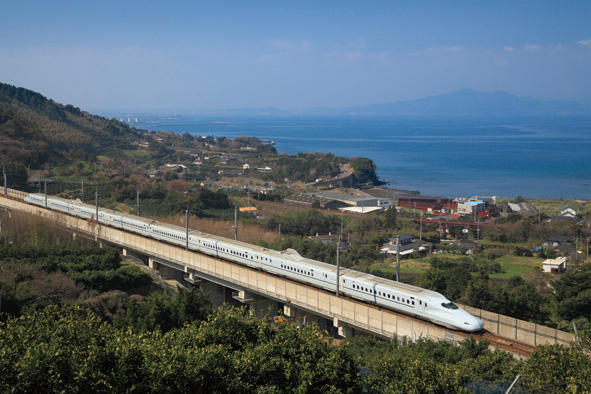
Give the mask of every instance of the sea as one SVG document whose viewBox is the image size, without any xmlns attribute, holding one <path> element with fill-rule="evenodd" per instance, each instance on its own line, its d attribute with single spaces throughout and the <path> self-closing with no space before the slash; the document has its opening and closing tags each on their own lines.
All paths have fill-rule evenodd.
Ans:
<svg viewBox="0 0 591 394">
<path fill-rule="evenodd" d="M 591 117 L 564 116 L 560 117 L 422 117 L 401 116 L 393 117 L 300 115 L 302 116 L 254 116 L 174 117 L 158 119 L 157 123 L 138 123 L 136 127 L 151 130 L 159 130 L 203 136 L 225 137 L 250 136 L 273 141 L 278 153 L 295 154 L 302 152 L 328 152 L 345 157 L 368 157 L 377 165 L 377 174 L 390 188 L 417 191 L 423 195 L 449 197 L 495 196 L 505 198 L 521 196 L 525 198 L 591 199 Z"/>
</svg>

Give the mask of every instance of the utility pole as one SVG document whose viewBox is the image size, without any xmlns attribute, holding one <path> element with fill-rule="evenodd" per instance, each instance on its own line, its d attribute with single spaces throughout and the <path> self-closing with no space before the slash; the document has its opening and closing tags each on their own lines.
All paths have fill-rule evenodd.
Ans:
<svg viewBox="0 0 591 394">
<path fill-rule="evenodd" d="M 237 242 L 238 238 L 238 209 L 239 208 L 235 207 L 235 213 L 234 217 L 235 221 L 234 226 L 235 239 Z"/>
<path fill-rule="evenodd" d="M 279 224 L 278 227 L 278 234 L 281 235 L 281 224 Z"/>
<path fill-rule="evenodd" d="M 82 180 L 81 183 L 82 194 L 81 201 L 84 202 L 84 180 Z"/>
<path fill-rule="evenodd" d="M 4 193 L 6 199 L 7 197 L 7 175 L 5 166 L 3 166 L 4 185 Z"/>
<path fill-rule="evenodd" d="M 421 212 L 420 215 L 420 239 L 422 242 L 422 226 L 423 212 Z"/>
<path fill-rule="evenodd" d="M 98 189 L 96 189 L 95 194 L 95 200 L 96 214 L 95 219 L 97 223 L 99 222 L 98 211 Z"/>
<path fill-rule="evenodd" d="M 400 235 L 397 235 L 396 238 L 396 251 L 397 249 L 396 257 L 397 261 L 396 272 L 396 279 L 397 283 L 399 280 L 400 260 Z"/>
<path fill-rule="evenodd" d="M 339 297 L 340 289 L 340 247 L 341 241 L 337 242 L 337 263 L 336 282 L 336 295 L 337 299 Z"/>
<path fill-rule="evenodd" d="M 47 181 L 45 181 L 44 184 L 45 203 L 45 208 L 46 210 L 48 206 L 47 199 L 48 201 L 47 192 Z"/>
<path fill-rule="evenodd" d="M 189 240 L 188 236 L 189 228 L 189 210 L 187 206 L 186 213 L 186 249 L 188 252 L 188 246 Z"/>
<path fill-rule="evenodd" d="M 136 197 L 137 203 L 136 201 L 137 209 L 137 216 L 140 216 L 140 200 L 139 189 L 136 189 Z"/>
</svg>

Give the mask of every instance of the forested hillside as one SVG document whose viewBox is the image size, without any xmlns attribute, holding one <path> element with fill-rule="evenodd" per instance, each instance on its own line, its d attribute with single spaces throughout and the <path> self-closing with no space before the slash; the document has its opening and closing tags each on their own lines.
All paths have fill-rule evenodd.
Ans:
<svg viewBox="0 0 591 394">
<path fill-rule="evenodd" d="M 115 153 L 136 137 L 136 132 L 125 124 L 114 120 L 109 120 L 89 114 L 72 105 L 63 105 L 30 90 L 0 83 L 0 155 L 4 165 L 40 166 L 46 162 L 64 155 L 77 155 L 108 152 Z"/>
</svg>

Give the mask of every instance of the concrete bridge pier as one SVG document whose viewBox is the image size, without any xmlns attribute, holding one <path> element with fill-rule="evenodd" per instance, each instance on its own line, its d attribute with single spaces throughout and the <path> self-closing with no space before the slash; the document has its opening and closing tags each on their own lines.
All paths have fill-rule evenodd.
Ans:
<svg viewBox="0 0 591 394">
<path fill-rule="evenodd" d="M 267 298 L 255 295 L 243 290 L 233 291 L 232 298 L 238 301 L 249 306 L 249 311 L 250 311 L 260 317 L 268 316 L 272 317 L 278 314 L 278 310 L 279 306 L 278 302 Z"/>
<path fill-rule="evenodd" d="M 353 328 L 348 325 L 344 322 L 335 317 L 333 321 L 333 325 L 337 328 L 338 332 L 338 335 L 344 338 L 350 337 L 353 336 Z"/>
<path fill-rule="evenodd" d="M 161 265 L 152 258 L 153 257 L 148 257 L 148 264 L 149 268 L 154 269 L 152 270 L 158 271 L 160 266 Z"/>
<path fill-rule="evenodd" d="M 164 265 L 161 264 L 158 271 L 159 276 L 164 280 L 172 280 L 176 281 L 180 283 L 184 283 L 184 281 L 183 272 L 168 266 Z"/>
<path fill-rule="evenodd" d="M 296 325 L 300 326 L 304 324 L 310 324 L 314 323 L 317 324 L 320 330 L 327 330 L 332 327 L 327 327 L 327 319 L 310 312 L 305 311 L 300 309 L 297 309 L 291 305 L 283 305 L 283 314 L 286 318 L 294 320 Z"/>
<path fill-rule="evenodd" d="M 200 280 L 195 277 L 194 280 L 200 291 L 210 299 L 212 303 L 212 307 L 215 309 L 223 305 L 226 299 L 226 287 L 209 281 L 204 280 Z"/>
</svg>

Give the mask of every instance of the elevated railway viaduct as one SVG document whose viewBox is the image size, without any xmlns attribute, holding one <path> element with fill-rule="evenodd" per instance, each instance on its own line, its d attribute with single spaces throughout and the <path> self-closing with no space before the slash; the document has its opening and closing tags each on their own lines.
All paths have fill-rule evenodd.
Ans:
<svg viewBox="0 0 591 394">
<path fill-rule="evenodd" d="M 357 300 L 337 296 L 333 293 L 237 264 L 142 236 L 99 224 L 91 220 L 86 220 L 27 204 L 23 200 L 27 193 L 9 189 L 6 196 L 2 193 L 0 197 L 0 208 L 12 212 L 19 212 L 44 218 L 66 228 L 74 233 L 90 237 L 101 244 L 106 243 L 119 247 L 124 254 L 131 253 L 142 258 L 151 268 L 174 272 L 209 293 L 215 305 L 225 301 L 227 293 L 232 293 L 235 299 L 248 305 L 252 309 L 262 313 L 274 312 L 282 305 L 286 315 L 302 321 L 317 321 L 321 327 L 334 326 L 339 335 L 344 337 L 352 335 L 357 330 L 392 339 L 406 337 L 413 341 L 422 338 L 459 341 L 471 336 L 478 340 L 487 339 L 492 347 L 507 350 L 519 357 L 527 357 L 537 345 L 550 343 L 567 344 L 575 339 L 572 334 L 470 307 L 462 307 L 484 321 L 484 332 L 472 334 L 451 330 L 437 325 Z"/>
</svg>

